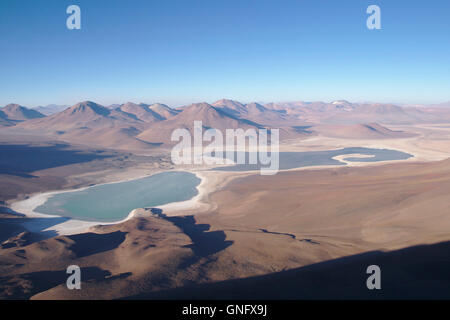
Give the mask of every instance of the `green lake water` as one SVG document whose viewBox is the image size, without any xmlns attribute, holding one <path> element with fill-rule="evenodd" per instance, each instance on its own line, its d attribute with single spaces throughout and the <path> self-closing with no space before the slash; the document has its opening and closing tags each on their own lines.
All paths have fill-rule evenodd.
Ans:
<svg viewBox="0 0 450 320">
<path fill-rule="evenodd" d="M 73 218 L 79 220 L 109 222 L 118 221 L 126 218 L 131 211 L 137 208 L 157 206 L 169 203 L 188 200 L 197 195 L 198 191 L 196 188 L 199 184 L 201 180 L 191 173 L 185 172 L 165 172 L 143 178 L 129 181 L 94 186 L 79 191 L 65 192 L 52 196 L 42 205 L 36 208 L 34 211 L 46 214 Z"/>
</svg>

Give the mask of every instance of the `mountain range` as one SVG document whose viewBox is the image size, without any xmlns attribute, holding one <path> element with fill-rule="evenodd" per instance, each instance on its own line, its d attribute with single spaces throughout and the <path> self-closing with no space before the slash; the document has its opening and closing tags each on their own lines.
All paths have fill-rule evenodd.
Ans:
<svg viewBox="0 0 450 320">
<path fill-rule="evenodd" d="M 194 121 L 202 121 L 202 125 L 204 130 L 211 128 L 217 129 L 223 132 L 227 129 L 236 129 L 240 128 L 244 129 L 255 128 L 253 129 L 262 128 L 262 126 L 254 122 L 236 117 L 222 110 L 207 103 L 197 103 L 184 108 L 181 112 L 166 121 L 157 123 L 138 135 L 138 138 L 150 142 L 160 142 L 170 144 L 171 133 L 176 129 L 187 129 L 193 136 L 194 132 Z"/>
<path fill-rule="evenodd" d="M 63 141 L 121 149 L 144 149 L 155 146 L 172 144 L 171 135 L 175 129 L 184 128 L 193 133 L 194 121 L 202 121 L 203 129 L 214 128 L 222 131 L 240 128 L 244 129 L 279 128 L 282 140 L 319 134 L 333 137 L 370 139 L 403 138 L 410 135 L 389 129 L 385 125 L 425 123 L 436 123 L 450 121 L 450 109 L 433 107 L 407 107 L 390 104 L 370 103 L 359 104 L 341 100 L 330 102 L 306 102 L 270 103 L 266 104 L 254 103 L 244 104 L 235 100 L 223 99 L 210 104 L 206 103 L 195 103 L 185 107 L 174 109 L 160 103 L 150 104 L 129 102 L 106 107 L 91 101 L 80 102 L 70 107 L 58 106 L 62 111 L 47 115 L 35 110 L 15 104 L 10 104 L 0 109 L 0 127 L 12 127 L 35 134 L 44 134 Z"/>
</svg>

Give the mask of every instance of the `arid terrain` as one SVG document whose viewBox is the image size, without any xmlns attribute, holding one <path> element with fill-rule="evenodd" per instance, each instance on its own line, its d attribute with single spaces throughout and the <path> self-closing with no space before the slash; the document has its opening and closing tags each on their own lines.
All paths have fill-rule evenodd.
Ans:
<svg viewBox="0 0 450 320">
<path fill-rule="evenodd" d="M 391 104 L 335 102 L 247 103 L 223 99 L 211 104 L 201 103 L 175 109 L 161 104 L 129 103 L 108 107 L 88 101 L 65 108 L 56 106 L 30 109 L 13 104 L 0 109 L 0 201 L 0 299 L 166 299 L 182 298 L 219 299 L 241 298 L 288 299 L 363 299 L 450 298 L 450 257 L 449 253 L 450 229 L 450 109 L 444 106 L 400 106 Z M 377 162 L 349 161 L 345 155 L 335 157 L 342 165 L 308 166 L 281 171 L 271 176 L 262 176 L 256 171 L 229 172 L 212 170 L 204 166 L 175 166 L 170 160 L 171 132 L 179 127 L 193 131 L 193 122 L 202 120 L 204 128 L 223 130 L 230 128 L 280 128 L 280 152 L 308 152 L 357 147 L 396 150 L 412 155 L 409 159 Z M 137 208 L 129 219 L 115 224 L 94 224 L 75 234 L 58 227 L 68 220 L 57 216 L 36 217 L 16 209 L 25 200 L 45 192 L 81 188 L 96 184 L 133 179 L 169 170 L 188 170 L 202 178 L 198 196 L 189 201 L 150 208 Z M 383 292 L 373 292 L 365 289 L 366 267 L 372 264 L 380 264 L 383 274 Z M 82 290 L 68 290 L 66 268 L 70 265 L 79 265 L 82 271 Z"/>
</svg>

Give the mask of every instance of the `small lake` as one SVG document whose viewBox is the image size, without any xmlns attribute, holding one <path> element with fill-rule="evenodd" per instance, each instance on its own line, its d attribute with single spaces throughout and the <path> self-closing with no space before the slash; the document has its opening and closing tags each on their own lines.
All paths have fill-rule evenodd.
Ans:
<svg viewBox="0 0 450 320">
<path fill-rule="evenodd" d="M 284 170 L 309 166 L 334 165 L 346 165 L 346 164 L 332 158 L 341 155 L 361 154 L 371 157 L 363 158 L 349 157 L 344 159 L 344 160 L 356 162 L 374 162 L 396 160 L 404 160 L 413 156 L 411 155 L 400 151 L 385 149 L 378 149 L 355 147 L 350 148 L 345 148 L 337 150 L 316 151 L 302 152 L 279 152 L 279 170 Z M 228 166 L 214 168 L 211 170 L 228 171 L 247 171 L 260 170 L 261 166 L 260 164 L 248 164 L 250 153 L 245 151 L 246 164 L 239 164 Z M 233 160 L 231 157 L 228 159 L 235 161 L 237 153 L 245 153 L 243 152 L 235 152 Z"/>
<path fill-rule="evenodd" d="M 189 200 L 199 193 L 196 187 L 200 184 L 201 180 L 194 174 L 187 172 L 162 172 L 148 177 L 122 182 L 93 186 L 83 190 L 73 191 L 60 193 L 50 197 L 44 204 L 36 208 L 34 211 L 40 213 L 68 217 L 80 220 L 106 222 L 112 222 L 121 220 L 127 217 L 132 210 L 138 208 L 157 206 L 173 202 Z"/>
</svg>

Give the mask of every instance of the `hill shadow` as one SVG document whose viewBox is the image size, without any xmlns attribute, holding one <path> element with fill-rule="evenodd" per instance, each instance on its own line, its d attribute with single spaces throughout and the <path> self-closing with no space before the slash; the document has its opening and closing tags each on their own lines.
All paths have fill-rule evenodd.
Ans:
<svg viewBox="0 0 450 320">
<path fill-rule="evenodd" d="M 161 209 L 156 208 L 152 208 L 151 211 L 153 214 L 170 222 L 181 229 L 192 241 L 191 245 L 185 246 L 192 249 L 195 257 L 187 260 L 181 267 L 185 268 L 193 264 L 202 258 L 206 258 L 225 249 L 233 244 L 234 241 L 226 240 L 226 234 L 222 230 L 214 231 L 209 231 L 211 225 L 205 224 L 197 224 L 194 215 L 186 216 L 166 216 Z"/>
<path fill-rule="evenodd" d="M 279 299 L 317 299 L 321 300 L 336 299 L 450 299 L 450 242 L 444 242 L 436 244 L 416 246 L 394 251 L 387 252 L 375 251 L 332 260 L 294 269 L 266 275 L 207 284 L 185 286 L 180 288 L 142 294 L 129 298 L 138 299 Z M 366 286 L 366 282 L 369 276 L 366 272 L 369 265 L 378 265 L 381 269 L 381 290 L 369 290 Z"/>
<path fill-rule="evenodd" d="M 49 146 L 41 146 L 26 144 L 21 145 L 5 144 L 0 144 L 0 174 L 6 174 L 29 178 L 34 177 L 30 173 L 36 171 L 70 164 L 88 162 L 97 159 L 102 159 L 112 157 L 112 155 L 104 154 L 100 151 L 92 152 L 93 151 L 86 152 L 78 150 L 72 150 L 68 149 L 69 145 L 60 143 Z"/>
<path fill-rule="evenodd" d="M 0 286 L 3 292 L 0 291 L 0 298 L 5 299 L 28 299 L 36 294 L 50 289 L 60 285 L 64 285 L 70 275 L 66 273 L 66 270 L 60 270 L 56 271 L 42 271 L 27 273 L 19 275 L 12 279 L 9 277 L 0 277 Z M 125 278 L 132 274 L 130 273 L 125 273 L 114 276 L 111 275 L 111 272 L 97 267 L 81 267 L 81 284 L 88 282 L 95 281 L 99 282 L 119 278 Z M 23 287 L 18 283 L 24 283 L 24 287 Z M 6 291 L 10 291 L 7 294 Z"/>
<path fill-rule="evenodd" d="M 37 241 L 57 236 L 57 232 L 53 230 L 46 230 L 46 229 L 70 220 L 70 218 L 62 217 L 34 218 L 29 218 L 22 214 L 14 211 L 6 207 L 0 207 L 0 213 L 6 213 L 10 215 L 17 216 L 17 218 L 13 217 L 6 218 L 0 217 L 0 243 L 12 238 L 16 237 L 22 233 L 25 232 L 33 233 L 34 236 L 29 238 L 30 241 L 27 241 L 27 245 Z M 6 246 L 11 248 L 11 244 Z M 2 249 L 6 247 L 2 245 Z"/>
<path fill-rule="evenodd" d="M 107 234 L 85 233 L 67 236 L 66 237 L 76 242 L 69 248 L 76 254 L 77 258 L 79 258 L 103 252 L 115 249 L 125 240 L 127 232 L 115 231 Z M 56 239 L 59 241 L 64 241 L 61 239 Z"/>
</svg>

